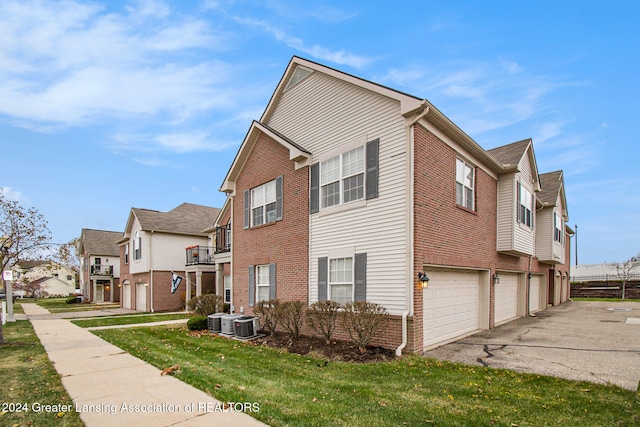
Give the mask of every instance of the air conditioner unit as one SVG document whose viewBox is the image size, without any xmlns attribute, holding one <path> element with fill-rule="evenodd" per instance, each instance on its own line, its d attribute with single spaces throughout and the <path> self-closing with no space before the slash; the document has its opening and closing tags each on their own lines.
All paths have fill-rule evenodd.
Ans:
<svg viewBox="0 0 640 427">
<path fill-rule="evenodd" d="M 227 314 L 221 317 L 221 334 L 224 335 L 231 336 L 235 335 L 234 328 L 234 320 L 245 316 L 238 314 Z"/>
<path fill-rule="evenodd" d="M 259 328 L 259 319 L 256 317 L 249 316 L 245 316 L 234 320 L 234 329 L 235 335 L 239 338 L 249 338 L 257 336 L 257 332 Z"/>
<path fill-rule="evenodd" d="M 225 313 L 215 313 L 208 316 L 208 330 L 214 333 L 219 333 L 222 331 L 221 318 L 227 314 Z"/>
</svg>

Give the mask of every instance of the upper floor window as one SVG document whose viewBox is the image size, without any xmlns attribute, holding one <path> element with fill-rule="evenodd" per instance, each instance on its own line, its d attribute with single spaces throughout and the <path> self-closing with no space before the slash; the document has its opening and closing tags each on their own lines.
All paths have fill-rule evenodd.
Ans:
<svg viewBox="0 0 640 427">
<path fill-rule="evenodd" d="M 316 213 L 323 209 L 346 204 L 356 201 L 361 201 L 378 198 L 379 194 L 378 190 L 379 172 L 379 139 L 366 142 L 362 137 L 362 145 L 355 146 L 350 143 L 349 150 L 317 163 L 312 164 L 310 168 L 310 213 Z M 357 203 L 351 206 L 358 206 L 361 204 Z"/>
<path fill-rule="evenodd" d="M 133 256 L 134 260 L 138 260 L 141 259 L 141 238 L 138 231 L 135 232 L 135 237 L 133 243 L 133 250 L 134 252 Z"/>
<path fill-rule="evenodd" d="M 364 146 L 361 146 L 320 163 L 321 208 L 324 208 L 362 199 L 364 198 L 364 173 L 365 167 L 364 150 Z"/>
<path fill-rule="evenodd" d="M 475 171 L 473 166 L 458 158 L 456 161 L 456 203 L 469 209 L 474 210 L 474 179 Z"/>
<path fill-rule="evenodd" d="M 128 264 L 129 262 L 129 246 L 128 244 L 124 246 L 124 264 Z"/>
<path fill-rule="evenodd" d="M 244 192 L 244 227 L 245 229 L 282 220 L 283 204 L 283 177 L 281 176 L 276 179 Z"/>
<path fill-rule="evenodd" d="M 251 190 L 251 225 L 256 226 L 271 222 L 275 222 L 276 214 L 276 189 L 275 180 L 264 184 Z"/>
<path fill-rule="evenodd" d="M 563 221 L 560 217 L 555 211 L 554 213 L 554 240 L 559 243 L 563 243 L 563 235 L 562 231 L 563 227 Z"/>
<path fill-rule="evenodd" d="M 518 207 L 518 222 L 519 222 L 533 228 L 533 215 L 534 199 L 532 194 L 518 181 L 518 198 L 519 202 Z"/>
</svg>

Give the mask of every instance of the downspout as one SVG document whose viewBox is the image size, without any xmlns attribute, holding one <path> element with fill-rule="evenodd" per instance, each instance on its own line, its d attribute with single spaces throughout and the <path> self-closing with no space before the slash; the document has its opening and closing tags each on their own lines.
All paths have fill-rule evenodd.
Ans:
<svg viewBox="0 0 640 427">
<path fill-rule="evenodd" d="M 529 261 L 527 277 L 526 284 L 526 315 L 528 316 L 535 317 L 535 315 L 530 313 L 530 286 L 532 275 L 531 269 L 532 259 L 532 255 L 529 256 Z"/>
<path fill-rule="evenodd" d="M 409 262 L 410 268 L 408 268 L 409 273 L 407 290 L 407 308 L 402 315 L 402 341 L 395 351 L 396 356 L 401 356 L 404 349 L 407 345 L 408 339 L 408 315 L 412 312 L 413 304 L 413 273 L 414 269 L 413 232 L 413 225 L 414 217 L 413 212 L 414 190 L 414 169 L 413 165 L 414 139 L 414 133 L 412 130 L 416 123 L 423 118 L 429 113 L 429 106 L 426 100 L 421 103 L 422 111 L 413 118 L 409 123 L 407 127 L 407 139 L 408 143 L 407 156 L 409 175 L 409 183 L 408 187 L 410 209 L 408 209 L 409 221 L 408 220 L 409 246 Z"/>
<path fill-rule="evenodd" d="M 154 310 L 154 285 L 153 287 L 154 280 L 154 276 L 152 250 L 152 237 L 154 233 L 154 230 L 151 230 L 149 238 L 149 251 L 150 273 L 150 310 L 153 314 Z"/>
</svg>

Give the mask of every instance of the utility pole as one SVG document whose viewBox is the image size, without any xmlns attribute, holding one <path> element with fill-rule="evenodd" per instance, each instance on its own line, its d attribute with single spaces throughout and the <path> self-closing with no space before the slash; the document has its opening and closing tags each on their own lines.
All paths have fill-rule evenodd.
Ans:
<svg viewBox="0 0 640 427">
<path fill-rule="evenodd" d="M 575 264 L 577 267 L 578 263 L 578 226 L 579 225 L 575 224 Z"/>
</svg>

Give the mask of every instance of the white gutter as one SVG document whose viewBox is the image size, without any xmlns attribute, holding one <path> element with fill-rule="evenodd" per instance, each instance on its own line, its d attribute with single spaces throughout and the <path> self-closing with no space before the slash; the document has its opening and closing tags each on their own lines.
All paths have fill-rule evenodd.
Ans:
<svg viewBox="0 0 640 427">
<path fill-rule="evenodd" d="M 408 309 L 403 313 L 402 318 L 402 343 L 396 348 L 395 352 L 396 356 L 400 357 L 402 354 L 402 350 L 406 347 L 407 343 L 408 328 L 407 321 L 407 317 L 411 311 Z"/>
</svg>

